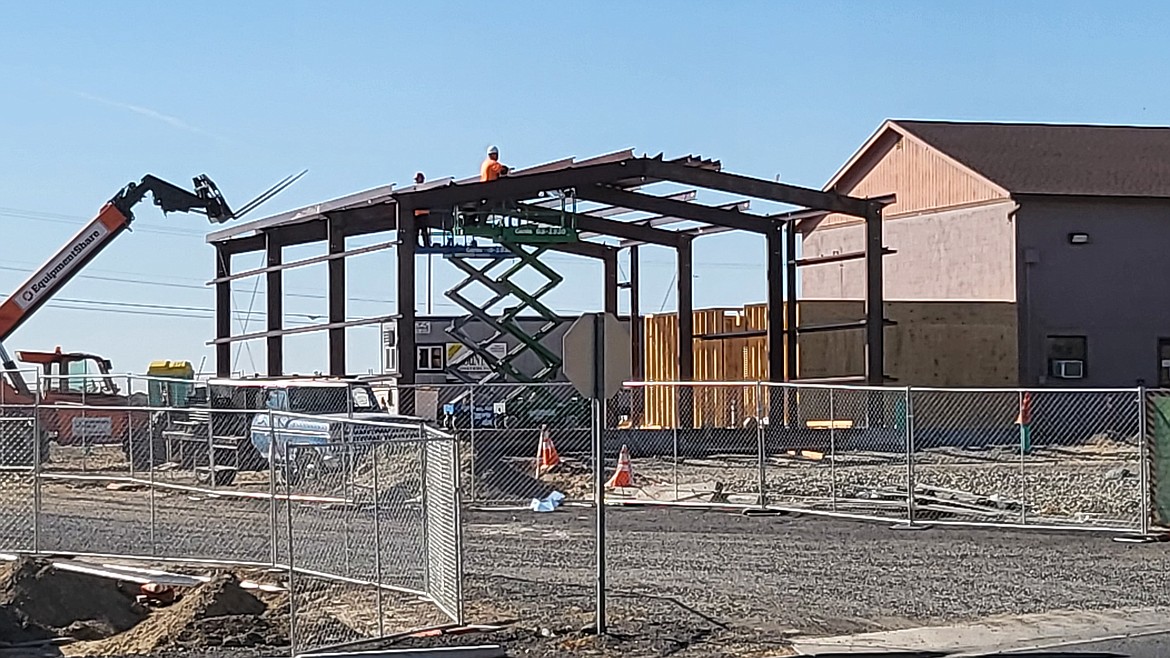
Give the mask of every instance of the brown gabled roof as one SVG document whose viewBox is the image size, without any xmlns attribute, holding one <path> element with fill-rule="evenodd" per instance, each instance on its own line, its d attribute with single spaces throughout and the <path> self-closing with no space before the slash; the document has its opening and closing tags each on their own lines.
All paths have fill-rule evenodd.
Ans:
<svg viewBox="0 0 1170 658">
<path fill-rule="evenodd" d="M 1158 197 L 1170 197 L 1170 127 L 948 122 L 934 121 L 894 120 L 894 124 L 1012 193 L 1021 194 Z"/>
</svg>

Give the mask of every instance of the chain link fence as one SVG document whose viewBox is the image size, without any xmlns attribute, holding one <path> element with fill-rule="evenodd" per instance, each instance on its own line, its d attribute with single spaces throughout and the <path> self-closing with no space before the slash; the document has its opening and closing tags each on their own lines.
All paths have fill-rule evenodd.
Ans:
<svg viewBox="0 0 1170 658">
<path fill-rule="evenodd" d="M 1051 527 L 1143 532 L 1170 520 L 1170 392 L 1155 390 L 969 390 L 744 382 L 631 384 L 604 408 L 601 455 L 592 448 L 593 408 L 569 384 L 420 386 L 396 393 L 410 398 L 411 419 L 395 415 L 394 394 L 386 410 L 365 386 L 321 384 L 300 389 L 259 380 L 198 382 L 182 389 L 161 378 L 120 378 L 120 397 L 98 399 L 88 383 L 71 395 L 85 396 L 85 405 L 67 403 L 60 381 L 31 374 L 32 397 L 0 392 L 0 551 L 135 557 L 147 560 L 201 561 L 281 568 L 288 574 L 291 641 L 300 652 L 468 618 L 481 623 L 524 616 L 550 624 L 588 626 L 594 608 L 597 540 L 594 466 L 600 458 L 611 515 L 604 535 L 610 543 L 607 573 L 611 614 L 646 621 L 676 613 L 697 592 L 721 592 L 720 578 L 771 588 L 755 581 L 749 534 L 771 537 L 777 526 L 745 520 L 734 532 L 691 508 L 759 514 L 795 512 L 897 523 Z M 758 613 L 747 598 L 719 603 L 746 618 Z"/>
<path fill-rule="evenodd" d="M 287 577 L 290 640 L 298 651 L 462 619 L 459 450 L 451 434 L 417 419 L 395 417 L 379 404 L 368 386 L 319 380 L 284 383 L 261 380 L 191 382 L 163 378 L 92 375 L 42 376 L 25 374 L 33 389 L 25 396 L 0 388 L 0 552 L 222 565 L 231 568 L 276 568 Z"/>
<path fill-rule="evenodd" d="M 631 396 L 645 401 L 644 415 L 606 433 L 609 444 L 628 445 L 637 477 L 632 491 L 617 491 L 614 495 L 662 504 L 790 508 L 808 512 L 912 522 L 1144 530 L 1153 517 L 1149 507 L 1159 490 L 1155 485 L 1170 478 L 1150 470 L 1151 446 L 1158 446 L 1151 415 L 1170 430 L 1170 395 L 1145 389 L 1075 390 L 941 389 L 751 383 L 644 383 L 631 386 Z"/>
</svg>

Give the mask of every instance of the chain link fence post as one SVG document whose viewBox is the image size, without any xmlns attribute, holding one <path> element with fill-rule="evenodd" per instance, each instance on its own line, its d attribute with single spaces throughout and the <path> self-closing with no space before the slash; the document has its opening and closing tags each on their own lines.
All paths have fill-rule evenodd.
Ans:
<svg viewBox="0 0 1170 658">
<path fill-rule="evenodd" d="M 674 422 L 671 423 L 672 429 L 672 478 L 674 490 L 674 500 L 678 501 L 680 497 L 679 478 L 679 439 L 678 430 L 682 417 L 682 411 L 677 384 L 670 384 L 671 398 L 675 412 Z"/>
<path fill-rule="evenodd" d="M 465 622 L 464 587 L 463 588 L 464 568 L 463 541 L 462 500 L 461 463 L 462 465 L 460 445 L 457 439 L 452 439 L 451 444 L 453 453 L 454 473 L 454 522 L 456 559 L 455 561 L 456 573 L 455 577 L 457 606 L 455 623 L 462 626 Z"/>
<path fill-rule="evenodd" d="M 766 481 L 766 468 L 767 452 L 764 428 L 762 421 L 762 399 L 763 387 L 761 382 L 757 381 L 754 385 L 755 399 L 755 420 L 757 439 L 759 470 L 758 476 L 759 502 L 761 509 L 766 508 L 768 504 Z"/>
<path fill-rule="evenodd" d="M 836 462 L 837 450 L 836 442 L 837 420 L 835 404 L 835 387 L 829 387 L 829 418 L 830 462 L 829 466 L 830 474 L 830 499 L 831 511 L 838 512 Z"/>
<path fill-rule="evenodd" d="M 477 456 L 476 443 L 476 416 L 475 385 L 471 385 L 468 390 L 469 428 L 470 457 L 469 455 L 470 468 L 469 497 L 472 502 L 477 501 L 476 486 L 477 488 L 476 471 L 476 460 Z M 452 434 L 458 434 L 454 430 Z"/>
<path fill-rule="evenodd" d="M 209 473 L 208 480 L 208 488 L 215 491 L 216 485 L 216 471 L 215 448 L 214 431 L 213 414 L 209 413 L 207 424 L 207 443 L 208 455 L 207 460 Z"/>
<path fill-rule="evenodd" d="M 275 459 L 275 428 L 273 411 L 270 406 L 267 410 L 269 435 L 267 450 L 270 510 L 271 550 L 271 561 L 274 568 L 279 564 L 279 550 L 278 509 L 276 491 L 276 483 L 277 469 Z M 250 433 L 251 428 L 245 428 L 245 432 Z M 285 500 L 288 506 L 289 501 Z"/>
<path fill-rule="evenodd" d="M 1149 471 L 1150 467 L 1149 450 L 1148 422 L 1146 405 L 1147 401 L 1147 389 L 1143 384 L 1138 386 L 1137 391 L 1139 455 L 1139 513 L 1140 517 L 1139 521 L 1140 533 L 1144 535 L 1149 534 L 1151 517 L 1150 506 L 1150 500 L 1151 494 L 1149 480 Z"/>
<path fill-rule="evenodd" d="M 290 655 L 297 656 L 297 605 L 296 601 L 298 581 L 296 573 L 295 560 L 295 538 L 293 525 L 292 498 L 293 490 L 290 477 L 285 477 L 286 519 L 288 569 L 289 586 L 289 629 Z M 284 451 L 286 467 L 289 460 L 296 457 L 296 446 L 286 444 Z M 274 428 L 270 426 L 270 442 L 274 442 L 276 434 Z"/>
<path fill-rule="evenodd" d="M 42 460 L 48 456 L 41 453 L 47 446 L 43 445 L 40 409 L 42 393 L 42 382 L 39 371 L 33 378 L 36 388 L 33 400 L 33 429 L 34 451 L 33 478 L 33 553 L 40 553 L 41 547 L 40 537 L 42 508 L 41 482 L 42 468 Z"/>
<path fill-rule="evenodd" d="M 149 493 L 148 501 L 149 509 L 149 535 L 151 555 L 157 557 L 157 520 L 155 476 L 155 460 L 153 434 L 154 436 L 154 413 L 149 413 L 147 421 L 148 432 L 151 438 L 148 442 L 148 452 L 147 450 Z M 133 464 L 133 449 L 130 453 L 131 464 Z"/>
<path fill-rule="evenodd" d="M 907 504 L 908 522 L 911 526 L 915 523 L 916 511 L 916 488 L 914 467 L 915 463 L 915 454 L 914 421 L 912 401 L 912 389 L 908 385 L 905 390 L 905 439 L 907 463 Z"/>
<path fill-rule="evenodd" d="M 1021 411 L 1020 419 L 1019 462 L 1019 473 L 1020 525 L 1027 525 L 1027 504 L 1029 500 L 1026 475 L 1026 455 L 1030 448 L 1030 432 L 1029 423 L 1024 420 L 1030 421 L 1030 410 L 1028 411 L 1029 419 L 1023 416 L 1026 405 L 1030 406 L 1030 402 L 1026 402 L 1027 391 L 1020 391 L 1018 395 L 1018 406 Z"/>
<path fill-rule="evenodd" d="M 133 477 L 137 475 L 137 470 L 134 457 L 135 453 L 134 428 L 134 415 L 132 410 L 127 407 L 126 414 L 126 437 L 125 452 L 128 463 L 128 469 L 131 476 Z M 125 379 L 126 383 L 125 393 L 128 401 L 132 395 L 132 384 L 130 375 L 126 375 Z M 152 415 L 152 408 L 149 399 L 149 388 L 150 382 L 148 382 L 147 403 L 146 407 L 148 414 Z"/>
<path fill-rule="evenodd" d="M 423 591 L 431 595 L 431 564 L 434 548 L 431 544 L 428 514 L 428 495 L 427 468 L 428 468 L 425 420 L 420 420 L 418 427 L 420 502 L 422 531 L 425 559 L 427 563 L 423 571 Z"/>
<path fill-rule="evenodd" d="M 373 499 L 372 507 L 373 511 L 374 545 L 376 597 L 376 604 L 378 619 L 377 625 L 379 636 L 385 636 L 384 621 L 385 614 L 383 596 L 382 549 L 382 539 L 380 523 L 380 502 L 381 496 L 379 467 L 381 444 L 375 444 L 371 447 L 373 452 L 372 467 Z"/>
</svg>

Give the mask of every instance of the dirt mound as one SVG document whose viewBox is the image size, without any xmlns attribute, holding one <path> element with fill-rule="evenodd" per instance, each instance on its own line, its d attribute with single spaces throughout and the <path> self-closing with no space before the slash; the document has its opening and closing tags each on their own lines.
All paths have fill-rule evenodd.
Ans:
<svg viewBox="0 0 1170 658">
<path fill-rule="evenodd" d="M 77 656 L 147 654 L 164 648 L 182 646 L 224 646 L 237 647 L 278 646 L 288 644 L 287 636 L 263 618 L 267 605 L 240 587 L 238 579 L 230 573 L 213 575 L 211 581 L 189 591 L 175 605 L 154 610 L 146 619 L 132 629 L 104 640 L 78 643 L 64 647 L 64 654 Z"/>
<path fill-rule="evenodd" d="M 49 561 L 27 558 L 0 567 L 0 639 L 16 642 L 38 640 L 61 635 L 88 637 L 118 633 L 131 628 L 146 616 L 146 612 L 127 595 L 119 590 L 115 581 L 86 574 L 54 568 Z"/>
</svg>

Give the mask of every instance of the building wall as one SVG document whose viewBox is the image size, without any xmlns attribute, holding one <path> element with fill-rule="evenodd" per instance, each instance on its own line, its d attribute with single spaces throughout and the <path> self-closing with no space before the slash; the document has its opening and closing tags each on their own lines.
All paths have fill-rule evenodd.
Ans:
<svg viewBox="0 0 1170 658">
<path fill-rule="evenodd" d="M 885 329 L 885 353 L 886 373 L 896 379 L 895 386 L 992 387 L 1015 386 L 1018 381 L 1016 304 L 1008 302 L 930 302 L 890 301 L 885 304 L 885 316 L 896 324 Z M 798 373 L 801 378 L 824 378 L 858 375 L 864 372 L 864 331 L 811 333 L 798 340 Z M 863 302 L 820 302 L 811 300 L 799 302 L 799 322 L 812 324 L 859 319 L 865 314 Z"/>
<path fill-rule="evenodd" d="M 896 201 L 885 209 L 886 216 L 897 216 L 944 208 L 984 203 L 1008 199 L 1006 192 L 951 160 L 946 156 L 912 137 L 905 137 L 891 128 L 883 133 L 834 184 L 834 190 L 867 199 L 895 193 Z M 828 216 L 820 225 L 828 226 L 859 221 L 854 217 L 834 214 Z"/>
<path fill-rule="evenodd" d="M 1170 294 L 1166 291 L 1170 276 L 1170 200 L 1135 200 L 1091 198 L 1023 197 L 1018 211 L 1021 317 L 1022 379 L 1033 384 L 1087 386 L 1133 386 L 1139 377 L 1152 386 L 1158 383 L 1157 338 L 1170 336 Z M 1087 339 L 1087 365 L 1084 380 L 1056 380 L 1047 376 L 1046 335 L 1084 335 Z M 1088 232 L 1091 241 L 1084 245 L 1069 244 L 1069 232 Z"/>
<path fill-rule="evenodd" d="M 898 324 L 886 328 L 886 369 L 901 385 L 938 386 L 1014 386 L 1019 368 L 1016 359 L 1017 313 L 1014 302 L 897 302 L 886 302 L 886 316 Z M 733 336 L 715 340 L 695 339 L 695 381 L 751 381 L 768 379 L 766 336 L 739 338 Z M 810 333 L 798 339 L 798 376 L 803 379 L 855 376 L 864 373 L 864 331 Z M 677 313 L 665 313 L 644 317 L 646 373 L 649 381 L 677 381 Z M 766 305 L 758 304 L 739 309 L 704 309 L 694 311 L 696 336 L 767 330 Z M 865 313 L 862 301 L 805 300 L 798 303 L 798 323 L 817 324 L 861 319 Z"/>
<path fill-rule="evenodd" d="M 885 314 L 899 324 L 886 329 L 886 372 L 897 380 L 896 386 L 1000 387 L 1017 385 L 1017 309 L 1013 302 L 887 302 Z M 695 380 L 710 382 L 748 382 L 769 380 L 766 336 L 730 337 L 714 340 L 694 340 Z M 858 331 L 807 334 L 798 341 L 798 375 L 803 380 L 855 376 L 864 372 L 864 332 Z M 736 427 L 766 403 L 752 386 L 721 385 L 700 387 L 694 393 L 694 422 L 699 426 Z M 677 314 L 669 313 L 644 317 L 645 337 L 646 381 L 677 382 Z M 696 336 L 767 330 L 767 305 L 757 304 L 740 309 L 704 309 L 694 311 Z M 671 388 L 650 386 L 644 390 L 644 413 L 637 423 L 649 427 L 676 427 L 680 411 Z M 798 304 L 798 322 L 817 323 L 860 319 L 864 312 L 862 301 L 803 301 Z"/>
<path fill-rule="evenodd" d="M 1010 215 L 1016 204 L 1009 201 L 886 219 L 883 223 L 884 245 L 898 252 L 884 258 L 884 296 L 886 300 L 941 301 L 989 301 L 1012 302 L 1016 300 L 1015 231 Z M 807 299 L 864 299 L 865 274 L 863 259 L 845 262 L 804 267 L 800 269 L 800 297 Z M 812 257 L 860 251 L 865 247 L 864 224 L 820 225 L 803 238 L 802 257 Z"/>
</svg>

